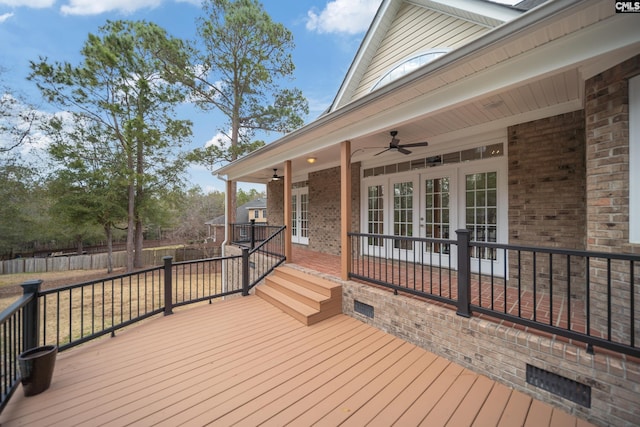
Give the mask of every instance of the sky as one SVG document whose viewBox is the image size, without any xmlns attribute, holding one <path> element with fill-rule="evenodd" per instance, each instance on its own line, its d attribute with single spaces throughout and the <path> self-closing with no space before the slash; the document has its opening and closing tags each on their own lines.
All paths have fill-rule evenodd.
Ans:
<svg viewBox="0 0 640 427">
<path fill-rule="evenodd" d="M 187 39 L 195 39 L 195 20 L 201 13 L 199 0 L 0 0 L 0 70 L 0 82 L 9 87 L 13 93 L 23 94 L 28 102 L 43 110 L 52 111 L 53 107 L 43 103 L 35 86 L 26 80 L 29 70 L 29 62 L 45 56 L 50 61 L 69 62 L 77 66 L 81 61 L 80 51 L 89 33 L 95 33 L 108 20 L 126 19 L 151 21 L 166 29 L 172 36 Z M 292 85 L 302 90 L 309 103 L 310 113 L 305 119 L 306 124 L 319 116 L 331 103 L 382 0 L 263 0 L 262 4 L 274 21 L 281 23 L 292 32 L 296 46 L 292 54 L 296 68 Z M 185 105 L 177 112 L 181 117 L 191 119 L 194 123 L 191 148 L 201 147 L 217 139 L 218 131 L 224 126 L 225 118 L 219 114 L 202 112 Z M 186 176 L 185 189 L 198 184 L 205 192 L 224 190 L 224 183 L 201 166 L 191 166 Z M 277 139 L 280 135 L 272 134 L 265 137 L 267 143 Z"/>
</svg>

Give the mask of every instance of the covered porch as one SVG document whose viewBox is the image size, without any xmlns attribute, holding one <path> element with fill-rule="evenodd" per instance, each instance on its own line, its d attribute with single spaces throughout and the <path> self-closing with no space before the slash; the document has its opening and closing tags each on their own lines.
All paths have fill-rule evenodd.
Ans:
<svg viewBox="0 0 640 427">
<path fill-rule="evenodd" d="M 587 426 L 586 422 L 429 352 L 345 315 L 338 315 L 308 328 L 256 296 L 251 295 L 179 310 L 170 316 L 153 319 L 118 333 L 115 338 L 103 338 L 59 354 L 51 388 L 40 395 L 24 398 L 20 388 L 0 417 L 2 426 L 27 425 L 305 425 L 396 425 L 462 426 L 473 425 Z M 332 264 L 323 264 L 328 275 Z"/>
</svg>

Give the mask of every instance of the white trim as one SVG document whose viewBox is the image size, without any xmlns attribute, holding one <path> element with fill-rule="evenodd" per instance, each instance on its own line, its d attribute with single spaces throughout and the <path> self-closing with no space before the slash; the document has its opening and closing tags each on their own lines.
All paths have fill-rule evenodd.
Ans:
<svg viewBox="0 0 640 427">
<path fill-rule="evenodd" d="M 292 201 L 295 196 L 296 204 L 292 203 L 292 210 L 295 209 L 296 215 L 295 225 L 292 219 L 292 225 L 294 228 L 292 231 L 292 242 L 297 244 L 308 245 L 309 241 L 308 232 L 309 234 L 309 218 L 308 214 L 309 192 L 309 187 L 298 187 L 291 190 Z M 300 234 L 302 230 L 301 207 L 302 206 L 301 199 L 302 196 L 306 196 L 307 202 L 306 220 L 307 228 L 306 227 L 307 236 L 303 236 Z M 292 215 L 292 211 L 287 214 Z"/>
<path fill-rule="evenodd" d="M 408 3 L 437 10 L 442 12 L 443 9 L 457 9 L 464 12 L 466 16 L 462 19 L 470 19 L 468 15 L 476 15 L 502 22 L 506 22 L 515 19 L 524 12 L 504 4 L 494 3 L 487 1 L 465 0 L 407 0 Z M 477 17 L 476 20 L 471 22 L 487 27 L 486 23 L 481 22 Z M 453 16 L 460 18 L 459 15 L 450 14 Z"/>
<path fill-rule="evenodd" d="M 629 79 L 629 239 L 630 243 L 640 243 L 640 75 Z"/>
</svg>

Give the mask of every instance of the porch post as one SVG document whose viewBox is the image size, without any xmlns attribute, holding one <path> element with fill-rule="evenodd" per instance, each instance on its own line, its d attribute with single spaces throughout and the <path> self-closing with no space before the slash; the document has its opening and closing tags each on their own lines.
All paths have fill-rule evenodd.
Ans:
<svg viewBox="0 0 640 427">
<path fill-rule="evenodd" d="M 351 165 L 350 158 L 351 144 L 348 140 L 341 143 L 341 165 L 340 169 L 341 179 L 340 178 L 341 186 L 341 279 L 346 281 L 349 277 L 349 273 L 351 269 L 351 240 L 348 234 L 351 230 L 351 218 L 352 214 L 351 193 Z"/>
<path fill-rule="evenodd" d="M 226 195 L 225 212 L 225 226 L 224 243 L 229 244 L 232 240 L 232 224 L 231 226 L 232 218 L 232 208 L 231 204 L 233 188 L 233 184 L 231 180 L 227 180 L 226 183 Z"/>
<path fill-rule="evenodd" d="M 292 209 L 292 193 L 291 189 L 292 185 L 292 165 L 290 160 L 286 160 L 284 166 L 284 224 L 286 228 L 284 235 L 285 252 L 286 262 L 293 262 L 292 253 L 292 219 L 291 215 Z"/>
<path fill-rule="evenodd" d="M 471 293 L 470 248 L 470 231 L 466 229 L 456 230 L 457 238 L 457 248 L 458 256 L 457 260 L 458 268 L 458 301 L 457 314 L 464 317 L 471 317 L 471 307 L 470 309 Z"/>
<path fill-rule="evenodd" d="M 23 295 L 33 295 L 32 300 L 24 307 L 23 334 L 23 347 L 19 351 L 24 351 L 39 346 L 39 311 L 38 294 L 43 281 L 38 279 L 24 282 L 21 286 L 23 289 Z"/>
</svg>

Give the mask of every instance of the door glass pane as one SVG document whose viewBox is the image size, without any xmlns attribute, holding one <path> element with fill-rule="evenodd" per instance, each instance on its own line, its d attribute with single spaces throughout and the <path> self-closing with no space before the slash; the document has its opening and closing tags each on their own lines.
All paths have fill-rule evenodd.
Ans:
<svg viewBox="0 0 640 427">
<path fill-rule="evenodd" d="M 450 180 L 447 176 L 442 178 L 430 179 L 425 179 L 425 192 L 424 196 L 426 201 L 424 216 L 426 237 L 437 239 L 449 239 L 449 202 Z M 438 243 L 432 243 L 426 250 L 438 253 L 448 254 L 450 249 L 449 245 L 445 245 Z"/>
<path fill-rule="evenodd" d="M 308 194 L 303 192 L 300 196 L 300 206 L 299 213 L 300 225 L 299 223 L 300 236 L 304 238 L 308 238 Z"/>
<path fill-rule="evenodd" d="M 466 184 L 466 228 L 471 230 L 471 240 L 479 242 L 497 242 L 497 172 L 487 172 L 467 175 L 465 180 Z M 472 257 L 495 260 L 496 256 L 495 249 L 491 248 L 483 248 L 473 247 Z"/>
<path fill-rule="evenodd" d="M 367 225 L 369 234 L 384 234 L 384 208 L 383 197 L 384 187 L 381 185 L 368 186 L 367 198 L 368 206 L 368 216 L 369 220 Z M 368 237 L 368 245 L 379 246 L 383 246 L 383 239 Z"/>
<path fill-rule="evenodd" d="M 394 211 L 393 234 L 397 236 L 413 236 L 413 182 L 394 183 Z M 411 242 L 403 240 L 394 240 L 394 247 L 397 249 L 411 249 Z"/>
<path fill-rule="evenodd" d="M 297 222 L 298 218 L 297 203 L 297 195 L 293 194 L 291 198 L 292 206 L 292 222 L 291 220 L 292 228 L 292 236 L 294 237 L 298 237 L 298 231 Z"/>
</svg>

